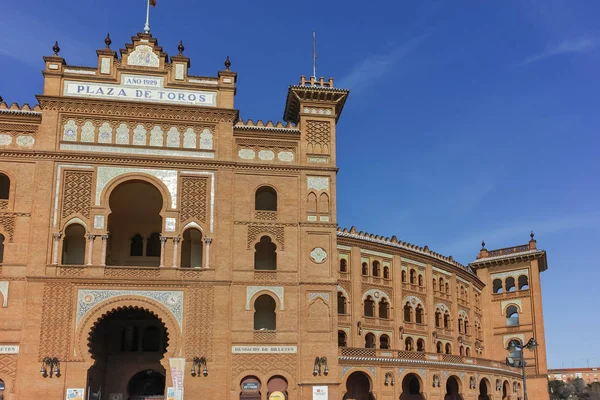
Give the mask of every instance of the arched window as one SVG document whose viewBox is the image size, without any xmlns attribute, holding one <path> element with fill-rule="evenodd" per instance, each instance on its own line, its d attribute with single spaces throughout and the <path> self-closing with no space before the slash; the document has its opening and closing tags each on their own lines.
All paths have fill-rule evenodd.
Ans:
<svg viewBox="0 0 600 400">
<path fill-rule="evenodd" d="M 463 333 L 463 320 L 460 316 L 458 319 L 458 329 L 459 333 Z"/>
<path fill-rule="evenodd" d="M 417 351 L 420 352 L 424 352 L 425 350 L 425 343 L 423 339 L 418 339 L 417 342 Z"/>
<path fill-rule="evenodd" d="M 347 336 L 344 330 L 338 330 L 338 347 L 346 347 L 347 345 Z"/>
<path fill-rule="evenodd" d="M 263 236 L 260 240 L 255 246 L 254 265 L 255 270 L 276 270 L 277 260 L 276 250 L 276 246 L 271 240 L 270 236 Z"/>
<path fill-rule="evenodd" d="M 5 239 L 4 235 L 0 234 L 0 263 L 4 262 L 3 261 L 4 249 L 4 245 Z"/>
<path fill-rule="evenodd" d="M 448 354 L 452 354 L 452 351 L 450 343 L 446 343 L 445 348 L 445 353 Z"/>
<path fill-rule="evenodd" d="M 384 265 L 383 272 L 383 278 L 386 279 L 390 279 L 389 271 L 389 267 L 385 266 Z"/>
<path fill-rule="evenodd" d="M 433 285 L 433 290 L 436 291 L 437 289 L 437 279 L 435 278 L 434 277 L 432 281 Z"/>
<path fill-rule="evenodd" d="M 420 275 L 418 277 L 418 284 L 421 288 L 423 285 L 423 277 L 424 276 Z"/>
<path fill-rule="evenodd" d="M 388 336 L 384 334 L 380 336 L 380 349 L 389 349 L 389 343 L 390 341 Z"/>
<path fill-rule="evenodd" d="M 464 355 L 464 347 L 461 345 L 459 348 L 459 355 L 462 356 Z"/>
<path fill-rule="evenodd" d="M 450 294 L 450 291 L 449 284 L 447 281 L 445 284 L 445 290 L 446 294 Z"/>
<path fill-rule="evenodd" d="M 0 173 L 0 200 L 7 200 L 9 199 L 10 189 L 10 180 L 7 175 Z"/>
<path fill-rule="evenodd" d="M 86 243 L 85 236 L 85 228 L 79 224 L 70 224 L 65 230 L 65 237 L 63 240 L 63 252 L 62 263 L 69 265 L 84 265 Z"/>
<path fill-rule="evenodd" d="M 469 323 L 468 318 L 465 318 L 464 321 L 464 331 L 465 335 L 471 336 L 470 335 L 470 327 Z"/>
<path fill-rule="evenodd" d="M 161 248 L 160 233 L 156 232 L 154 232 L 147 238 L 146 251 L 146 256 L 149 257 L 158 257 L 160 256 Z"/>
<path fill-rule="evenodd" d="M 364 301 L 364 315 L 367 317 L 374 317 L 374 315 L 375 303 L 371 296 L 367 296 L 367 297 Z"/>
<path fill-rule="evenodd" d="M 347 260 L 345 259 L 340 259 L 340 271 L 343 272 L 347 272 Z"/>
<path fill-rule="evenodd" d="M 518 309 L 515 305 L 510 305 L 506 310 L 506 322 L 507 326 L 519 326 L 519 316 Z"/>
<path fill-rule="evenodd" d="M 404 307 L 404 321 L 407 322 L 411 322 L 412 320 L 412 307 L 410 304 L 410 302 L 406 302 L 405 306 Z"/>
<path fill-rule="evenodd" d="M 441 328 L 442 326 L 442 314 L 440 310 L 438 309 L 436 309 L 435 316 L 435 324 L 437 328 Z"/>
<path fill-rule="evenodd" d="M 254 330 L 276 330 L 276 303 L 274 299 L 270 296 L 265 293 L 257 298 L 254 304 Z"/>
<path fill-rule="evenodd" d="M 365 348 L 376 348 L 376 339 L 374 334 L 372 333 L 367 333 L 365 336 Z"/>
<path fill-rule="evenodd" d="M 275 190 L 271 187 L 267 186 L 262 186 L 256 190 L 255 197 L 255 210 L 266 211 L 277 211 L 277 194 Z"/>
<path fill-rule="evenodd" d="M 338 304 L 338 314 L 342 315 L 346 314 L 346 299 L 342 292 L 338 292 L 337 298 Z"/>
<path fill-rule="evenodd" d="M 413 351 L 414 349 L 414 342 L 412 338 L 411 337 L 407 337 L 405 340 L 405 350 L 408 351 Z"/>
<path fill-rule="evenodd" d="M 443 352 L 443 347 L 442 343 L 438 341 L 436 344 L 436 351 L 438 354 L 442 354 Z"/>
<path fill-rule="evenodd" d="M 410 283 L 412 284 L 416 284 L 416 271 L 413 269 L 410 270 L 410 276 L 409 274 L 410 279 Z"/>
<path fill-rule="evenodd" d="M 444 314 L 444 329 L 450 329 L 450 315 L 448 311 L 447 310 Z"/>
<path fill-rule="evenodd" d="M 423 307 L 419 304 L 418 304 L 415 311 L 415 322 L 418 324 L 423 324 Z"/>
<path fill-rule="evenodd" d="M 465 351 L 465 355 L 468 357 L 470 357 L 470 348 L 468 347 L 466 347 Z"/>
<path fill-rule="evenodd" d="M 373 276 L 375 277 L 379 277 L 380 275 L 380 263 L 377 261 L 373 261 L 372 266 L 373 272 Z"/>
<path fill-rule="evenodd" d="M 493 284 L 493 293 L 503 293 L 502 281 L 499 279 L 494 279 Z"/>
<path fill-rule="evenodd" d="M 382 298 L 379 303 L 379 318 L 384 319 L 388 319 L 389 317 L 389 304 L 385 298 Z"/>
<path fill-rule="evenodd" d="M 137 234 L 132 237 L 130 245 L 130 256 L 143 256 L 143 237 L 139 234 Z"/>
<path fill-rule="evenodd" d="M 439 291 L 442 292 L 444 291 L 444 280 L 441 276 L 439 279 Z"/>
<path fill-rule="evenodd" d="M 505 281 L 505 287 L 507 292 L 511 292 L 516 291 L 515 279 L 511 277 L 508 277 Z"/>
<path fill-rule="evenodd" d="M 525 290 L 529 289 L 528 277 L 524 275 L 520 275 L 518 279 L 519 290 Z"/>
<path fill-rule="evenodd" d="M 362 274 L 363 276 L 367 276 L 368 274 L 368 264 L 365 262 L 363 262 L 362 265 Z"/>
<path fill-rule="evenodd" d="M 184 231 L 183 236 L 183 240 L 181 248 L 181 268 L 202 268 L 203 249 L 202 234 L 200 230 L 193 228 L 191 228 Z"/>
<path fill-rule="evenodd" d="M 402 283 L 406 283 L 406 281 L 407 275 L 405 270 L 402 270 L 401 275 L 401 279 Z"/>
</svg>

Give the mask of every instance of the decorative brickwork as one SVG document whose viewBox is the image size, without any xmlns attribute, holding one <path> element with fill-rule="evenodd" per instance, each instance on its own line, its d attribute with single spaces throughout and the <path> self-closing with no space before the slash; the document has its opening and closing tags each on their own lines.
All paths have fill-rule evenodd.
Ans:
<svg viewBox="0 0 600 400">
<path fill-rule="evenodd" d="M 72 285 L 65 283 L 45 283 L 43 291 L 42 317 L 40 333 L 39 361 L 45 357 L 57 357 L 61 360 L 66 360 L 69 355 L 69 342 L 73 312 L 73 294 Z"/>
<path fill-rule="evenodd" d="M 207 206 L 207 193 L 208 177 L 181 177 L 181 206 L 180 221 L 196 220 L 202 222 L 206 222 Z"/>
<path fill-rule="evenodd" d="M 276 220 L 277 218 L 277 212 L 275 211 L 255 211 L 255 219 L 260 220 Z"/>
<path fill-rule="evenodd" d="M 308 147 L 307 149 L 308 153 L 317 154 L 330 154 L 331 132 L 331 125 L 329 122 L 319 121 L 311 121 L 310 119 L 307 123 L 307 139 Z"/>
<path fill-rule="evenodd" d="M 296 354 L 234 354 L 232 358 L 232 376 L 236 376 L 248 369 L 265 373 L 272 371 L 283 371 L 295 377 L 296 367 Z"/>
<path fill-rule="evenodd" d="M 158 278 L 160 275 L 160 271 L 158 268 L 152 269 L 128 268 L 111 268 L 109 267 L 104 270 L 104 276 L 112 278 L 142 279 L 147 278 Z"/>
<path fill-rule="evenodd" d="M 14 383 L 16 375 L 17 364 L 17 360 L 18 354 L 0 354 L 0 372 L 3 376 L 7 376 L 11 378 L 11 392 L 15 393 L 14 392 L 15 385 Z"/>
<path fill-rule="evenodd" d="M 271 224 L 249 224 L 248 229 L 248 233 L 247 248 L 250 249 L 253 242 L 258 238 L 261 233 L 267 233 L 273 235 L 275 239 L 281 247 L 281 250 L 284 250 L 285 243 L 284 236 L 284 227 L 279 225 Z"/>
<path fill-rule="evenodd" d="M 205 286 L 196 286 L 189 289 L 186 293 L 185 320 L 185 353 L 187 360 L 197 356 L 204 356 L 211 361 L 213 344 L 212 342 L 214 318 L 214 288 Z"/>
<path fill-rule="evenodd" d="M 90 216 L 90 207 L 92 188 L 93 172 L 89 171 L 66 171 L 65 174 L 63 194 L 62 213 L 62 217 L 65 218 L 74 214 L 79 214 L 87 218 Z"/>
</svg>

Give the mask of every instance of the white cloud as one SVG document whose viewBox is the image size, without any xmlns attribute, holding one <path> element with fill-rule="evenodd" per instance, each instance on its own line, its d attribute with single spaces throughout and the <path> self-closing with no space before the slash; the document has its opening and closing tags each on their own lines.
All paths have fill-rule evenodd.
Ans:
<svg viewBox="0 0 600 400">
<path fill-rule="evenodd" d="M 369 56 L 356 64 L 347 75 L 340 80 L 339 87 L 355 90 L 359 90 L 378 79 L 384 76 L 402 59 L 412 50 L 420 44 L 428 35 L 422 35 L 417 37 L 413 38 L 399 46 L 394 47 L 391 51 L 386 52 Z"/>
<path fill-rule="evenodd" d="M 536 54 L 525 59 L 521 64 L 525 65 L 551 57 L 565 54 L 582 53 L 589 51 L 598 46 L 600 43 L 597 39 L 589 37 L 581 37 L 570 40 L 564 40 L 557 44 L 549 44 L 543 52 Z"/>
</svg>

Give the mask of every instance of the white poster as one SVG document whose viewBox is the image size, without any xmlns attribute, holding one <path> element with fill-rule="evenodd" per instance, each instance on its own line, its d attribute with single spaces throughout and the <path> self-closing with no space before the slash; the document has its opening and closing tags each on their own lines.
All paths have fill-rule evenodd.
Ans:
<svg viewBox="0 0 600 400">
<path fill-rule="evenodd" d="M 313 400 L 328 400 L 328 386 L 313 386 Z"/>
<path fill-rule="evenodd" d="M 174 400 L 183 400 L 183 394 L 184 386 L 183 384 L 184 380 L 185 358 L 171 358 L 169 359 L 171 370 L 171 374 L 174 391 Z"/>
</svg>

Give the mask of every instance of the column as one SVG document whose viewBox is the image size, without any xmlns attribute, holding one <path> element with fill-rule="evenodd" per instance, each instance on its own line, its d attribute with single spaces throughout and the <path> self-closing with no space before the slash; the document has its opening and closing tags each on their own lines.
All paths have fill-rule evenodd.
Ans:
<svg viewBox="0 0 600 400">
<path fill-rule="evenodd" d="M 173 268 L 177 268 L 178 266 L 178 248 L 181 238 L 177 237 L 174 237 L 173 240 L 174 245 L 173 258 L 173 262 L 172 266 Z"/>
<path fill-rule="evenodd" d="M 210 247 L 212 242 L 212 238 L 205 237 L 204 241 L 206 245 L 206 254 L 205 265 L 205 269 L 209 269 L 210 267 Z"/>
<path fill-rule="evenodd" d="M 101 234 L 102 242 L 102 249 L 101 262 L 101 266 L 106 266 L 107 245 L 107 243 L 109 236 L 108 234 L 103 234 L 102 236 Z"/>
<path fill-rule="evenodd" d="M 57 265 L 58 263 L 58 257 L 59 245 L 62 234 L 61 232 L 56 232 L 54 233 L 53 234 L 53 244 L 52 261 L 52 265 Z"/>
<path fill-rule="evenodd" d="M 93 246 L 96 235 L 92 234 L 88 234 L 87 238 L 88 238 L 87 260 L 87 265 L 90 266 L 93 264 Z"/>
<path fill-rule="evenodd" d="M 160 236 L 161 247 L 160 254 L 160 263 L 159 267 L 161 268 L 164 267 L 164 261 L 165 245 L 167 238 L 163 236 Z"/>
</svg>

